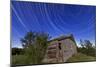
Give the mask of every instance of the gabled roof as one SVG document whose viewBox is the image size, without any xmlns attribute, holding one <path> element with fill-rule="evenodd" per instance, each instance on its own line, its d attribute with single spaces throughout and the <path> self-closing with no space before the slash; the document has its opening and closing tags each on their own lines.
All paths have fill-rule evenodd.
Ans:
<svg viewBox="0 0 100 67">
<path fill-rule="evenodd" d="M 73 35 L 71 34 L 69 35 L 63 35 L 53 39 L 49 41 L 49 42 L 57 40 L 59 41 L 62 40 L 66 39 L 70 38 L 68 39 L 72 38 Z"/>
<path fill-rule="evenodd" d="M 63 35 L 53 39 L 47 42 L 58 41 L 60 41 L 66 39 L 71 39 L 76 45 L 76 42 L 75 42 L 73 34 L 68 34 L 70 35 Z"/>
</svg>

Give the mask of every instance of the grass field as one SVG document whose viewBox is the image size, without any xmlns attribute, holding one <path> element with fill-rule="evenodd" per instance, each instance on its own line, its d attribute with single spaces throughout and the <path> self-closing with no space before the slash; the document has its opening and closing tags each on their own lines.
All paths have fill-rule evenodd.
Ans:
<svg viewBox="0 0 100 67">
<path fill-rule="evenodd" d="M 26 58 L 28 58 L 26 56 L 22 55 L 15 55 L 13 56 L 12 57 L 12 64 L 21 65 L 22 65 L 26 63 L 27 64 Z"/>
<path fill-rule="evenodd" d="M 84 54 L 80 53 L 78 53 L 78 54 L 73 56 L 66 61 L 69 62 L 87 62 L 92 61 L 96 61 L 96 57 L 88 56 Z"/>
<path fill-rule="evenodd" d="M 25 55 L 16 55 L 12 56 L 12 64 L 15 65 L 26 65 L 33 64 L 33 62 L 34 60 L 29 57 Z"/>
<path fill-rule="evenodd" d="M 72 62 L 74 63 L 75 62 L 83 62 L 96 61 L 96 58 L 94 57 L 85 55 L 81 53 L 77 53 L 79 54 L 73 56 L 66 61 L 69 62 L 73 63 Z M 30 58 L 24 55 L 15 55 L 13 56 L 12 57 L 12 64 L 15 65 L 20 65 L 33 64 L 32 61 L 34 60 L 30 59 L 28 59 Z"/>
</svg>

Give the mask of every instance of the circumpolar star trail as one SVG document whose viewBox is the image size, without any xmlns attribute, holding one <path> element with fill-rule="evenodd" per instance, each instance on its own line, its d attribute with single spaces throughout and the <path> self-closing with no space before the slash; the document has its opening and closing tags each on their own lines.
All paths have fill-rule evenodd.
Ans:
<svg viewBox="0 0 100 67">
<path fill-rule="evenodd" d="M 19 15 L 18 14 L 16 10 L 13 6 L 12 4 L 11 6 L 12 10 L 14 11 L 17 17 L 21 24 L 25 29 L 27 32 L 28 30 L 26 26 L 23 22 Z"/>
<path fill-rule="evenodd" d="M 12 34 L 15 34 L 13 35 L 12 35 L 12 39 L 16 40 L 18 42 L 17 44 L 13 43 L 12 44 L 12 46 L 16 45 L 21 46 L 20 39 L 17 35 L 21 36 L 19 37 L 24 37 L 27 32 L 30 31 L 41 32 L 45 32 L 49 34 L 53 38 L 57 37 L 61 35 L 65 35 L 70 33 L 74 35 L 76 42 L 79 42 L 81 38 L 82 39 L 87 39 L 91 41 L 95 44 L 96 26 L 96 7 L 94 6 L 84 5 L 80 5 L 64 4 L 50 3 L 34 2 L 15 1 L 11 1 L 12 19 L 11 18 L 12 22 L 12 28 L 16 28 L 14 29 L 12 29 Z M 13 30 L 17 29 L 16 30 L 16 31 Z M 17 31 L 18 33 L 15 32 Z M 13 42 L 13 40 L 11 41 Z"/>
</svg>

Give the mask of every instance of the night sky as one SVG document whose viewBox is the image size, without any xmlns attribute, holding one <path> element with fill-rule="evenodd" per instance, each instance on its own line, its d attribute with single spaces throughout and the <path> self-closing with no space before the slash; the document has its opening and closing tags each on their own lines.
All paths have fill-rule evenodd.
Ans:
<svg viewBox="0 0 100 67">
<path fill-rule="evenodd" d="M 12 27 L 11 32 L 12 47 L 21 47 L 21 44 L 20 39 L 23 38 L 28 31 L 42 32 L 46 32 L 51 36 L 53 37 L 51 38 L 59 37 L 61 35 L 73 34 L 75 39 L 78 45 L 80 40 L 81 39 L 85 39 L 89 40 L 93 43 L 95 44 L 95 37 L 96 31 L 95 33 L 96 27 L 95 29 L 96 23 L 96 7 L 94 6 L 78 5 L 61 4 L 49 3 L 30 2 L 13 1 L 11 3 L 11 21 L 12 21 L 11 23 Z"/>
</svg>

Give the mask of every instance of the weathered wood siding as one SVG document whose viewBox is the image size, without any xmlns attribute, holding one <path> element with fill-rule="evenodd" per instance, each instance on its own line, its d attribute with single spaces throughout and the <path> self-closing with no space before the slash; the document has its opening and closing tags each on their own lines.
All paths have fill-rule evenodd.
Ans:
<svg viewBox="0 0 100 67">
<path fill-rule="evenodd" d="M 71 56 L 77 53 L 76 43 L 75 45 L 75 43 L 72 39 L 68 38 L 60 40 L 55 40 L 49 43 L 46 54 L 46 56 L 43 61 L 45 64 L 45 62 L 48 63 L 54 63 L 65 62 L 71 57 L 73 57 Z M 59 48 L 59 43 L 61 46 L 61 48 Z"/>
</svg>

